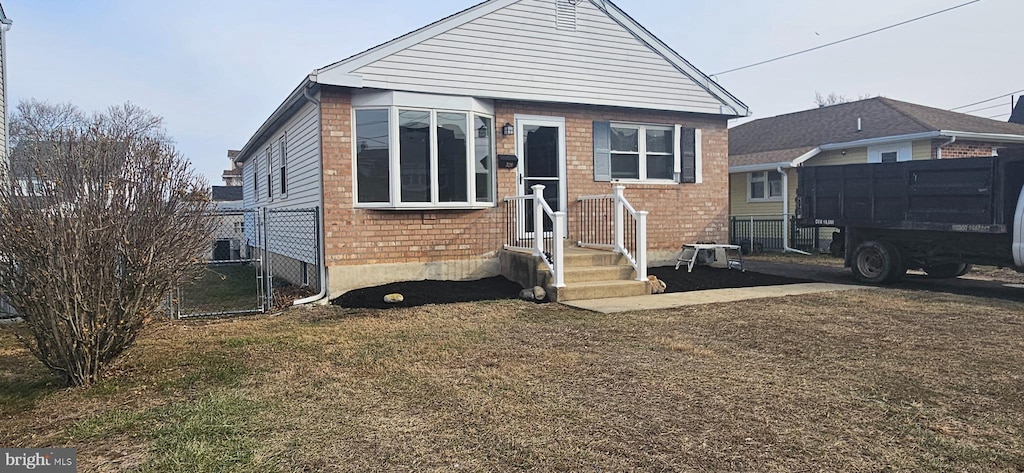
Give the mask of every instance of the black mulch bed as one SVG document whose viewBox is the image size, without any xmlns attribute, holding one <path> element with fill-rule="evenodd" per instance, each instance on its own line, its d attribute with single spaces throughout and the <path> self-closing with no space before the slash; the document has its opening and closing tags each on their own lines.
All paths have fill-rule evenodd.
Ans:
<svg viewBox="0 0 1024 473">
<path fill-rule="evenodd" d="M 447 281 L 427 280 L 391 283 L 380 286 L 359 289 L 348 292 L 333 300 L 332 304 L 350 308 L 378 308 L 411 307 L 434 304 L 506 299 L 516 299 L 522 289 L 520 285 L 500 276 L 472 281 Z M 395 304 L 384 303 L 384 295 L 398 293 L 403 295 L 405 301 Z"/>
<path fill-rule="evenodd" d="M 673 266 L 649 268 L 648 273 L 665 282 L 667 286 L 666 292 L 670 293 L 712 289 L 735 288 L 793 284 L 813 282 L 814 281 L 753 272 L 715 268 L 703 266 L 695 266 L 692 272 L 688 272 L 685 265 L 676 271 Z"/>
<path fill-rule="evenodd" d="M 441 281 L 431 280 L 400 282 L 350 291 L 333 300 L 333 304 L 349 308 L 378 308 L 409 307 L 436 304 L 517 298 L 521 288 L 518 284 L 503 277 L 498 276 L 474 281 Z M 668 293 L 713 289 L 751 287 L 812 282 L 813 281 L 752 272 L 704 267 L 695 267 L 692 273 L 688 273 L 685 266 L 676 271 L 673 266 L 649 268 L 649 273 L 666 282 Z M 383 301 L 384 296 L 393 293 L 401 293 L 405 301 L 395 304 L 388 304 Z"/>
</svg>

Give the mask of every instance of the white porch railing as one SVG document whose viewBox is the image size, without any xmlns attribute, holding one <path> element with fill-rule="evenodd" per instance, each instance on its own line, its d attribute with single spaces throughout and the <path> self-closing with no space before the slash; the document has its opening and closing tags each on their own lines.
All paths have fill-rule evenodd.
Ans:
<svg viewBox="0 0 1024 473">
<path fill-rule="evenodd" d="M 544 185 L 532 185 L 533 194 L 504 198 L 506 209 L 507 238 L 504 248 L 530 251 L 536 256 L 544 258 L 552 277 L 554 287 L 565 287 L 564 276 L 564 244 L 566 224 L 566 213 L 562 211 L 554 212 L 543 198 Z M 526 212 L 532 212 L 533 232 L 528 232 L 526 226 Z M 546 231 L 549 221 L 551 230 Z"/>
<path fill-rule="evenodd" d="M 647 237 L 646 224 L 648 211 L 638 211 L 624 198 L 625 185 L 615 185 L 611 195 L 583 196 L 578 198 L 580 213 L 580 237 L 579 246 L 610 249 L 625 256 L 635 270 L 638 280 L 647 281 Z"/>
</svg>

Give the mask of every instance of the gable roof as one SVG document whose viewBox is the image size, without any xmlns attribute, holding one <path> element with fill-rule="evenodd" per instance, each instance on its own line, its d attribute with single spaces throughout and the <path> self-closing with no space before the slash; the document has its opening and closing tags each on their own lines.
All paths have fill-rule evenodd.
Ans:
<svg viewBox="0 0 1024 473">
<path fill-rule="evenodd" d="M 756 120 L 729 129 L 730 166 L 746 166 L 793 161 L 814 149 L 831 145 L 866 146 L 874 141 L 883 141 L 889 138 L 904 140 L 959 136 L 998 142 L 1024 142 L 1024 125 L 1003 122 L 882 97 L 867 99 Z"/>
<path fill-rule="evenodd" d="M 749 116 L 749 108 L 649 32 L 609 0 L 488 0 L 350 57 L 313 71 L 297 86 L 241 149 L 236 161 L 245 161 L 262 138 L 310 97 L 309 91 L 319 84 L 357 88 L 373 88 L 482 98 L 613 106 L 698 113 L 730 117 Z M 575 29 L 564 29 L 556 13 L 573 4 Z M 626 61 L 620 64 L 604 64 L 610 58 Z M 535 61 L 524 63 L 511 57 L 516 55 Z M 597 44 L 604 45 L 605 51 L 593 52 Z M 544 44 L 530 42 L 538 37 L 548 41 Z M 604 69 L 616 71 L 617 75 L 601 74 Z M 455 77 L 458 72 L 472 71 L 461 78 Z M 545 93 L 545 86 L 559 85 Z M 606 49 L 613 46 L 627 49 Z"/>
<path fill-rule="evenodd" d="M 607 105 L 747 117 L 749 108 L 654 36 L 609 0 L 488 0 L 400 37 L 314 71 L 309 78 L 320 84 L 471 96 L 486 98 Z M 572 13 L 572 28 L 561 27 L 559 16 L 568 7 Z M 620 67 L 620 58 L 633 67 Z"/>
</svg>

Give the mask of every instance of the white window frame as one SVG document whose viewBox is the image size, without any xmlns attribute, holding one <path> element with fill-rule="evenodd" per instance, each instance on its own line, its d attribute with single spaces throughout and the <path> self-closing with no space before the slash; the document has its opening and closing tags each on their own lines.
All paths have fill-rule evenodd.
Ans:
<svg viewBox="0 0 1024 473">
<path fill-rule="evenodd" d="M 677 169 L 680 158 L 680 150 L 678 145 L 679 135 L 678 127 L 671 125 L 641 124 L 637 123 L 611 122 L 610 129 L 620 128 L 637 130 L 638 136 L 638 151 L 634 153 L 638 155 L 638 178 L 611 178 L 612 182 L 657 184 L 677 184 L 678 180 L 674 175 L 668 178 L 647 178 L 647 160 L 648 154 L 655 156 L 671 156 L 673 161 L 673 170 Z M 648 130 L 668 131 L 672 133 L 672 151 L 667 153 L 661 152 L 656 153 L 647 151 L 646 135 Z M 618 152 L 609 146 L 610 154 L 613 158 L 616 154 L 634 154 L 633 152 Z"/>
<path fill-rule="evenodd" d="M 912 160 L 913 152 L 912 142 L 902 142 L 869 146 L 867 153 L 867 163 L 882 163 L 881 156 L 884 153 L 897 152 L 897 162 L 903 162 Z"/>
<path fill-rule="evenodd" d="M 777 171 L 769 170 L 764 171 L 755 171 L 747 173 L 747 202 L 781 202 L 785 196 L 783 195 L 775 196 L 771 196 L 770 175 L 777 175 L 781 182 L 782 176 Z M 755 175 L 763 179 L 764 185 L 765 196 L 758 198 L 753 196 L 752 185 L 755 181 Z M 784 195 L 786 191 L 784 187 L 782 191 Z"/>
<path fill-rule="evenodd" d="M 389 106 L 352 107 L 352 137 L 356 137 L 356 111 L 388 109 L 389 171 L 389 202 L 358 202 L 357 147 L 356 139 L 352 139 L 353 181 L 353 203 L 355 208 L 390 210 L 475 209 L 494 208 L 497 204 L 498 197 L 492 194 L 490 202 L 476 200 L 476 188 L 475 147 L 477 138 L 474 119 L 478 116 L 488 118 L 493 128 L 496 122 L 494 115 L 468 110 L 395 105 Z M 430 172 L 431 202 L 401 202 L 401 182 L 399 120 L 399 110 L 429 112 L 430 116 Z M 466 171 L 467 199 L 463 202 L 439 202 L 439 162 L 436 125 L 438 113 L 455 113 L 465 115 L 466 147 Z M 497 190 L 496 134 L 493 130 L 488 135 L 491 150 L 489 168 L 491 172 L 491 188 Z"/>
</svg>

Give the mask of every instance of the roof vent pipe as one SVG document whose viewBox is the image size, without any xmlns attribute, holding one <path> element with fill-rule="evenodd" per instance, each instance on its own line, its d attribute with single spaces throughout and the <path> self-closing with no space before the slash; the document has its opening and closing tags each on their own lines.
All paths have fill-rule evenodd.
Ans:
<svg viewBox="0 0 1024 473">
<path fill-rule="evenodd" d="M 861 132 L 862 130 L 862 120 L 859 116 L 857 119 L 857 132 Z"/>
</svg>

